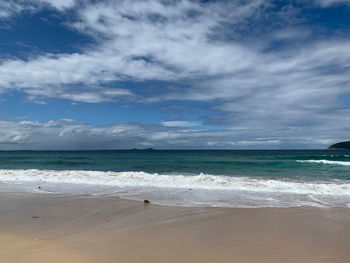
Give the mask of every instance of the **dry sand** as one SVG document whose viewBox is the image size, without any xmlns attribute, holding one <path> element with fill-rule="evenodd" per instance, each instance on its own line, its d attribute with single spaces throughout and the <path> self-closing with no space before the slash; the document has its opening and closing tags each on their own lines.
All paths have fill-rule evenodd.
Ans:
<svg viewBox="0 0 350 263">
<path fill-rule="evenodd" d="M 145 205 L 141 202 L 122 200 L 116 197 L 66 196 L 6 193 L 0 193 L 0 262 L 8 263 L 39 262 L 100 262 L 145 262 L 240 262 L 258 263 L 288 262 L 327 263 L 350 262 L 350 208 L 337 208 L 321 209 L 308 207 L 292 208 L 257 208 L 253 209 L 233 208 L 192 208 Z"/>
</svg>

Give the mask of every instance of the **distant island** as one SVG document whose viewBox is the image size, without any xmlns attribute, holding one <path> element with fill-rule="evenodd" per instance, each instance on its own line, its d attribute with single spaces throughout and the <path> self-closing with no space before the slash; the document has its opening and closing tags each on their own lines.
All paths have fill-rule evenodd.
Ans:
<svg viewBox="0 0 350 263">
<path fill-rule="evenodd" d="M 350 149 L 350 141 L 346 141 L 344 142 L 340 142 L 332 145 L 327 148 L 330 150 L 341 150 Z"/>
</svg>

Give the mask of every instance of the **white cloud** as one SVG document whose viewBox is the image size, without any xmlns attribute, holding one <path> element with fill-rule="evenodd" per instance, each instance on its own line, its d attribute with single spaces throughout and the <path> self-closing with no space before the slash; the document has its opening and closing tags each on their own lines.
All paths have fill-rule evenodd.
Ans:
<svg viewBox="0 0 350 263">
<path fill-rule="evenodd" d="M 20 14 L 24 11 L 28 11 L 34 13 L 46 7 L 50 7 L 58 10 L 59 11 L 64 11 L 75 6 L 77 0 L 0 0 L 0 19 L 8 19 Z"/>
<path fill-rule="evenodd" d="M 43 4 L 48 4 L 57 9 L 62 11 L 66 9 L 71 8 L 75 5 L 76 0 L 32 0 L 33 2 L 37 2 Z"/>
<path fill-rule="evenodd" d="M 350 4 L 350 0 L 315 0 L 316 4 L 320 5 L 318 6 L 326 7 L 334 5 L 345 4 Z"/>
<path fill-rule="evenodd" d="M 163 126 L 168 127 L 187 127 L 198 126 L 199 124 L 198 122 L 194 121 L 163 121 L 162 124 Z"/>
<path fill-rule="evenodd" d="M 86 93 L 95 92 L 100 97 L 97 101 L 102 101 L 103 94 L 89 87 L 113 81 L 131 80 L 135 81 L 152 80 L 187 80 L 197 76 L 229 73 L 247 68 L 255 60 L 255 53 L 241 45 L 233 43 L 227 44 L 220 42 L 216 43 L 207 38 L 220 23 L 223 10 L 219 5 L 207 6 L 196 2 L 183 0 L 171 4 L 153 0 L 147 1 L 123 1 L 107 3 L 101 2 L 81 8 L 78 12 L 80 22 L 72 26 L 101 40 L 101 35 L 109 40 L 102 42 L 94 49 L 89 49 L 81 54 L 76 53 L 72 54 L 43 55 L 27 60 L 2 60 L 0 67 L 0 89 L 4 92 L 10 89 L 15 89 L 23 91 L 33 96 L 62 97 L 61 93 L 67 93 L 67 89 L 72 89 L 69 85 L 84 85 Z M 254 1 L 250 4 L 230 7 L 234 12 L 235 19 L 250 15 L 261 1 Z M 197 12 L 197 15 L 185 15 L 190 12 Z M 109 96 L 105 96 L 108 101 Z"/>
<path fill-rule="evenodd" d="M 200 100 L 225 99 L 234 99 L 258 92 L 266 87 L 271 87 L 284 97 L 290 92 L 294 100 L 296 95 L 300 91 L 300 97 L 304 96 L 306 86 L 315 85 L 336 89 L 341 85 L 343 90 L 348 88 L 341 84 L 348 81 L 349 41 L 344 39 L 339 41 L 323 41 L 319 43 L 310 43 L 293 51 L 271 53 L 260 50 L 267 44 L 258 45 L 210 38 L 223 23 L 239 24 L 255 15 L 259 14 L 264 7 L 264 1 L 251 1 L 243 5 L 237 2 L 204 4 L 194 1 L 178 1 L 170 4 L 154 0 L 146 1 L 121 1 L 100 2 L 81 7 L 78 11 L 79 21 L 72 26 L 85 33 L 103 40 L 93 49 L 88 49 L 83 53 L 47 55 L 31 58 L 27 61 L 19 60 L 3 60 L 0 66 L 0 91 L 5 92 L 11 88 L 26 92 L 32 96 L 66 98 L 78 101 L 96 102 L 118 100 L 121 95 L 133 95 L 124 90 L 115 90 L 115 96 L 111 95 L 112 89 L 107 90 L 100 86 L 115 81 L 136 81 L 153 80 L 178 81 L 200 85 L 206 90 L 191 89 L 186 92 L 188 99 Z M 299 30 L 290 28 L 273 33 L 273 37 L 281 39 L 295 38 L 302 35 Z M 320 69 L 335 66 L 346 70 L 341 74 L 334 74 L 326 78 Z M 176 94 L 164 91 L 165 95 L 157 99 L 184 98 L 183 94 Z M 312 93 L 322 88 L 307 88 Z M 190 12 L 197 15 L 185 15 Z M 149 97 L 145 100 L 155 101 Z"/>
<path fill-rule="evenodd" d="M 144 1 L 100 1 L 76 7 L 77 21 L 66 25 L 95 39 L 97 45 L 84 48 L 81 53 L 45 54 L 23 60 L 19 59 L 0 59 L 0 92 L 5 93 L 12 89 L 27 93 L 30 99 L 40 101 L 52 97 L 95 103 L 125 99 L 152 102 L 156 101 L 189 100 L 217 102 L 210 108 L 219 112 L 203 117 L 209 124 L 220 125 L 235 131 L 227 141 L 235 145 L 270 143 L 272 145 L 286 145 L 283 136 L 302 145 L 306 141 L 312 145 L 323 145 L 334 138 L 340 139 L 346 137 L 344 132 L 350 128 L 349 110 L 342 100 L 350 94 L 350 39 L 345 36 L 328 39 L 312 39 L 313 28 L 288 25 L 259 37 L 253 34 L 248 36 L 251 28 L 264 29 L 262 23 L 269 1 L 230 1 L 202 3 L 198 1 L 173 1 L 148 0 Z M 194 126 L 193 122 L 179 121 L 162 122 L 164 130 L 150 134 L 141 129 L 150 139 L 162 141 L 166 145 L 175 145 L 190 138 L 196 143 L 197 135 L 203 136 L 202 142 L 218 147 L 225 147 L 224 141 L 215 140 L 214 133 L 187 132 L 186 136 L 179 132 L 169 132 L 170 128 Z M 153 92 L 143 95 L 131 90 L 109 87 L 111 83 L 122 81 L 144 82 L 153 80 L 175 83 L 179 88 L 166 87 L 159 93 Z M 75 5 L 74 1 L 43 1 L 62 11 Z M 58 133 L 62 138 L 74 134 L 85 127 L 69 126 Z M 268 48 L 276 41 L 287 41 L 286 48 L 278 49 Z M 94 136 L 108 137 L 102 128 L 94 129 Z M 293 20 L 293 12 L 283 12 L 283 20 Z M 258 134 L 274 138 L 266 140 L 251 140 Z M 15 6 L 6 5 L 7 14 L 18 12 Z M 137 142 L 153 145 L 154 141 L 143 138 Z M 319 4 L 325 6 L 339 2 L 328 0 Z M 14 142 L 22 138 L 15 135 L 6 139 Z M 117 126 L 113 129 L 128 129 L 132 126 Z M 287 45 L 303 40 L 302 45 Z M 304 137 L 316 137 L 312 143 Z M 226 138 L 222 133 L 216 135 Z"/>
<path fill-rule="evenodd" d="M 120 124 L 105 126 L 94 126 L 83 124 L 75 123 L 70 120 L 58 120 L 45 122 L 23 121 L 18 122 L 0 121 L 0 149 L 5 150 L 28 149 L 26 150 L 65 149 L 126 149 L 150 147 L 164 149 L 218 148 L 227 149 L 233 148 L 242 149 L 248 149 L 269 148 L 273 149 L 284 148 L 305 148 L 326 147 L 330 144 L 337 141 L 318 134 L 311 138 L 301 138 L 300 133 L 296 130 L 292 130 L 288 133 L 278 135 L 274 138 L 268 137 L 257 137 L 267 130 L 262 129 L 231 130 L 204 131 L 184 130 L 184 128 L 168 127 L 153 125 L 125 124 Z M 253 136 L 258 139 L 249 140 Z M 337 132 L 336 136 L 341 135 Z"/>
<path fill-rule="evenodd" d="M 279 140 L 252 140 L 248 141 L 239 141 L 231 143 L 231 144 L 236 145 L 254 145 L 252 146 L 261 145 L 268 145 L 281 144 L 281 141 Z"/>
<path fill-rule="evenodd" d="M 23 10 L 23 6 L 22 5 L 11 0 L 7 1 L 3 1 L 0 1 L 0 19 L 6 19 L 14 15 L 19 13 Z"/>
</svg>

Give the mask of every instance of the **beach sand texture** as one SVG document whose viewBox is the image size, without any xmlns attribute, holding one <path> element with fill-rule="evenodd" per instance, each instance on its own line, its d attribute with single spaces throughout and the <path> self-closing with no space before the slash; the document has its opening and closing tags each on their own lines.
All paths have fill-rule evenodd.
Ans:
<svg viewBox="0 0 350 263">
<path fill-rule="evenodd" d="M 123 200 L 115 197 L 67 196 L 9 193 L 0 193 L 0 262 L 78 262 L 131 262 L 226 262 L 255 263 L 292 262 L 323 263 L 350 262 L 350 208 L 336 208 L 322 209 L 309 207 L 289 208 L 214 208 L 166 207 L 134 201 Z"/>
</svg>

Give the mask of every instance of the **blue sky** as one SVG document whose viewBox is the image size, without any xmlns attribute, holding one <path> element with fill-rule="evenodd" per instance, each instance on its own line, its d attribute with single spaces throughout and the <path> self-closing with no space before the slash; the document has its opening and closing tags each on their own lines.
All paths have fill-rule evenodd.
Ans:
<svg viewBox="0 0 350 263">
<path fill-rule="evenodd" d="M 277 149 L 324 148 L 335 142 L 349 139 L 350 121 L 350 0 L 271 1 L 267 0 L 236 1 L 144 0 L 109 0 L 103 1 L 75 0 L 0 0 L 0 150 L 15 149 L 114 149 L 137 148 L 181 149 L 185 148 L 208 149 Z"/>
</svg>

